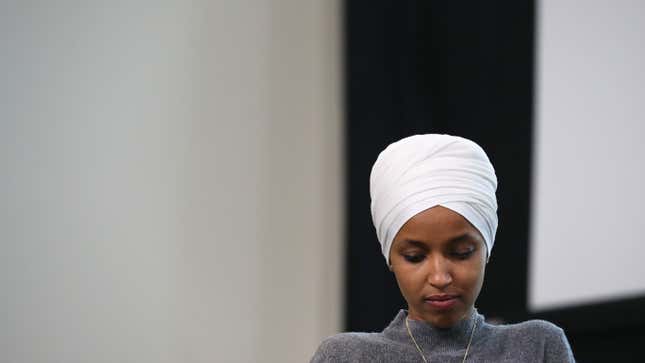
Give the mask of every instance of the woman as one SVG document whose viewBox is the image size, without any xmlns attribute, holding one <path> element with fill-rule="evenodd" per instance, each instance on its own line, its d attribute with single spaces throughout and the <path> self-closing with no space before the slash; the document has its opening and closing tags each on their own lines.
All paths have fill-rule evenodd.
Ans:
<svg viewBox="0 0 645 363">
<path fill-rule="evenodd" d="M 536 320 L 510 325 L 492 325 L 485 322 L 474 306 L 482 286 L 486 264 L 491 254 L 497 227 L 496 175 L 486 153 L 472 141 L 455 136 L 430 134 L 412 136 L 391 144 L 379 156 L 372 169 L 370 180 L 371 209 L 373 221 L 386 263 L 394 274 L 407 305 L 381 333 L 342 333 L 326 339 L 320 346 L 311 361 L 318 362 L 573 362 L 574 358 L 562 329 L 548 322 Z"/>
</svg>

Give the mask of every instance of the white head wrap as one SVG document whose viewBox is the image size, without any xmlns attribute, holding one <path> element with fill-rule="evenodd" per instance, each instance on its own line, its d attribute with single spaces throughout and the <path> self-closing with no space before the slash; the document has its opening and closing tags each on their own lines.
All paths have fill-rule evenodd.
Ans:
<svg viewBox="0 0 645 363">
<path fill-rule="evenodd" d="M 371 214 L 384 257 L 389 265 L 389 255 L 393 240 L 401 227 L 413 216 L 429 208 L 440 205 L 455 211 L 467 219 L 482 235 L 486 243 L 488 256 L 492 249 L 498 224 L 496 195 L 497 181 L 494 169 L 483 149 L 468 139 L 447 135 L 427 134 L 408 137 L 393 143 L 380 153 L 372 169 L 370 177 Z"/>
</svg>

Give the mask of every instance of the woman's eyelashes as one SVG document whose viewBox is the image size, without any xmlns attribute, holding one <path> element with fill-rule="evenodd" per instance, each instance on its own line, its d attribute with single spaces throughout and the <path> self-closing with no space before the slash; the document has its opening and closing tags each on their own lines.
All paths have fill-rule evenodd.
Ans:
<svg viewBox="0 0 645 363">
<path fill-rule="evenodd" d="M 459 259 L 466 259 L 473 255 L 473 254 L 475 251 L 474 247 L 470 249 L 466 250 L 460 250 L 454 251 L 450 254 L 453 256 Z"/>
<path fill-rule="evenodd" d="M 413 263 L 420 263 L 425 258 L 425 254 L 403 254 L 403 258 L 408 262 Z"/>
<path fill-rule="evenodd" d="M 471 257 L 475 253 L 476 249 L 475 246 L 467 249 L 458 249 L 447 251 L 447 256 L 450 258 L 454 258 L 460 260 L 465 260 Z M 423 252 L 406 252 L 401 255 L 407 262 L 415 264 L 422 262 L 425 259 L 427 254 Z"/>
</svg>

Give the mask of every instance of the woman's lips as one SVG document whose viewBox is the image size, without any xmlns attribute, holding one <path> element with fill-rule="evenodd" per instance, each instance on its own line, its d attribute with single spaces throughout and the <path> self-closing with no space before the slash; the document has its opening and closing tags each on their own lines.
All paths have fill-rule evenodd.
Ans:
<svg viewBox="0 0 645 363">
<path fill-rule="evenodd" d="M 440 309 L 440 310 L 452 308 L 457 302 L 458 295 L 432 295 L 424 299 L 425 303 L 432 307 L 436 309 Z"/>
</svg>

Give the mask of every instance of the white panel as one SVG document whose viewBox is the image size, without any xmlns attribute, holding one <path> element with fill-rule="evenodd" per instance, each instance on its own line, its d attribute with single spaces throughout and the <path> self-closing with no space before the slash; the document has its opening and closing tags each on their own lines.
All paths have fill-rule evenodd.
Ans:
<svg viewBox="0 0 645 363">
<path fill-rule="evenodd" d="M 642 236 L 645 175 L 645 115 L 641 107 L 645 102 L 645 49 L 642 44 L 645 31 L 645 7 L 641 1 L 600 1 L 546 0 L 539 2 L 539 14 L 536 124 L 533 214 L 530 259 L 530 309 L 535 310 L 602 301 L 645 294 L 645 244 Z"/>
</svg>

